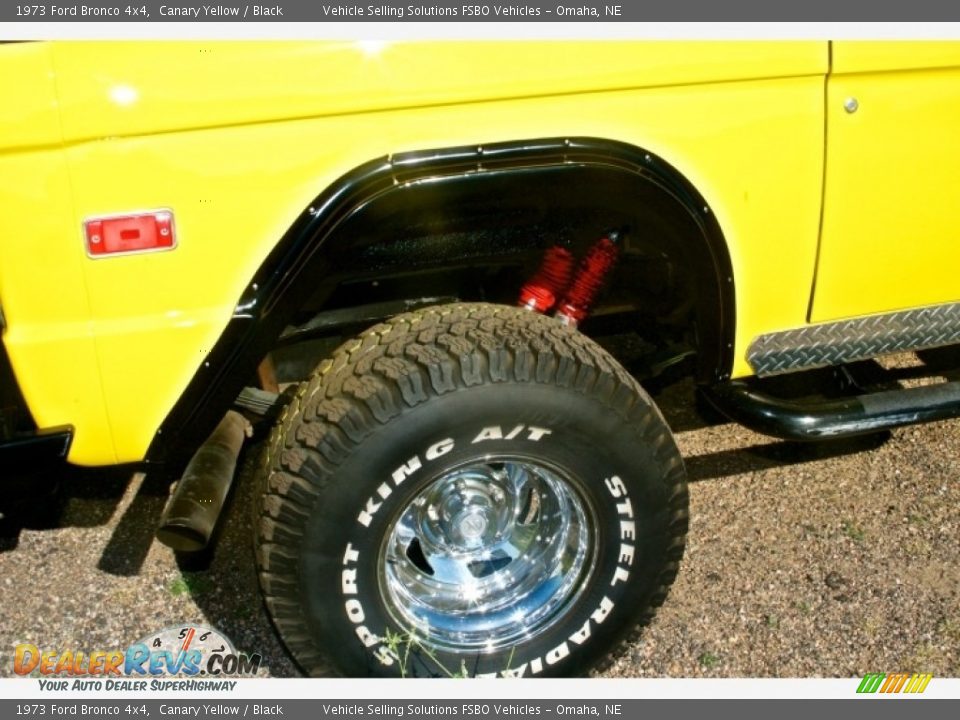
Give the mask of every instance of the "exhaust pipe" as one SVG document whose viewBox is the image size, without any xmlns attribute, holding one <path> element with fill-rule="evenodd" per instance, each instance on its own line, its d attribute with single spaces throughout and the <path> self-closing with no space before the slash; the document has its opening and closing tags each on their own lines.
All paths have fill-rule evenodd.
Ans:
<svg viewBox="0 0 960 720">
<path fill-rule="evenodd" d="M 238 456 L 250 426 L 249 422 L 238 412 L 231 410 L 223 418 L 210 436 L 192 457 L 165 508 L 156 535 L 158 540 L 177 551 L 195 552 L 203 549 L 208 545 L 232 483 Z"/>
</svg>

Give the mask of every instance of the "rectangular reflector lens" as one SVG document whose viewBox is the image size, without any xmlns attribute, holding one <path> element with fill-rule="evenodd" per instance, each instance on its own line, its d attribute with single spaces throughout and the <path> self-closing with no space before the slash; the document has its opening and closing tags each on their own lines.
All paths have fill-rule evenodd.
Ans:
<svg viewBox="0 0 960 720">
<path fill-rule="evenodd" d="M 95 258 L 112 255 L 167 250 L 176 247 L 176 242 L 172 212 L 167 209 L 127 215 L 93 218 L 84 223 L 85 238 L 88 255 Z"/>
</svg>

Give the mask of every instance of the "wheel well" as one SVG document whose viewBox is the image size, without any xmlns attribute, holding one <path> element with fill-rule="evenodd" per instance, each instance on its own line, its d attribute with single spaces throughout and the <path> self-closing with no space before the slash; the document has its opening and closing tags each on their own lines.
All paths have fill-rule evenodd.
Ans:
<svg viewBox="0 0 960 720">
<path fill-rule="evenodd" d="M 366 204 L 330 235 L 331 270 L 296 312 L 273 354 L 281 380 L 301 380 L 340 340 L 406 308 L 454 300 L 516 304 L 520 286 L 535 273 L 545 249 L 558 243 L 570 248 L 578 258 L 608 230 L 626 228 L 620 258 L 582 331 L 609 347 L 636 375 L 645 376 L 667 362 L 689 357 L 700 378 L 712 380 L 727 372 L 718 349 L 705 344 L 716 340 L 719 278 L 698 217 L 678 198 L 648 176 L 607 165 L 560 164 L 485 175 L 462 175 L 443 182 L 414 183 Z"/>
<path fill-rule="evenodd" d="M 729 377 L 734 317 L 732 275 L 726 245 L 711 211 L 692 185 L 667 162 L 634 146 L 593 139 L 552 139 L 399 155 L 361 166 L 323 193 L 300 216 L 262 266 L 238 305 L 238 312 L 213 352 L 167 420 L 151 449 L 150 459 L 161 458 L 184 430 L 196 430 L 201 440 L 269 353 L 286 379 L 295 379 L 340 338 L 410 306 L 451 299 L 515 304 L 521 284 L 535 272 L 544 249 L 560 241 L 580 255 L 607 230 L 627 228 L 621 257 L 591 318 L 581 328 L 601 341 L 622 342 L 624 348 L 646 347 L 637 363 L 668 361 L 670 353 L 695 355 L 695 371 L 701 383 Z"/>
</svg>

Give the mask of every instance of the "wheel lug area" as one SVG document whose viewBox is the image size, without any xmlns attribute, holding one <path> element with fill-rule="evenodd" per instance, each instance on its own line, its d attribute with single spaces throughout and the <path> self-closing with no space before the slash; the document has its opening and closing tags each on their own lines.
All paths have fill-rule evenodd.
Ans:
<svg viewBox="0 0 960 720">
<path fill-rule="evenodd" d="M 456 524 L 455 531 L 461 541 L 468 546 L 477 546 L 481 545 L 488 527 L 488 520 L 485 513 L 481 510 L 477 509 L 470 509 L 459 516 L 456 520 Z"/>
<path fill-rule="evenodd" d="M 472 553 L 485 550 L 509 535 L 512 526 L 511 505 L 504 483 L 508 476 L 504 470 L 492 470 L 484 476 L 474 475 L 468 478 L 460 477 L 451 479 L 428 496 L 420 496 L 413 504 L 419 511 L 419 523 L 423 535 L 435 545 L 456 553 Z"/>
<path fill-rule="evenodd" d="M 388 547 L 397 548 L 383 571 L 392 612 L 402 621 L 426 627 L 427 640 L 436 648 L 504 648 L 550 622 L 580 591 L 592 550 L 588 534 L 587 509 L 570 481 L 560 473 L 531 461 L 511 458 L 486 460 L 457 468 L 423 486 L 394 525 Z"/>
</svg>

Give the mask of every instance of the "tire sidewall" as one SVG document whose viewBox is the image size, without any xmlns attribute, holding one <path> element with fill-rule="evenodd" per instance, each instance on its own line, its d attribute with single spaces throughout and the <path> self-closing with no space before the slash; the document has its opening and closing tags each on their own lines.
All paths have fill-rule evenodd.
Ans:
<svg viewBox="0 0 960 720">
<path fill-rule="evenodd" d="M 370 434 L 338 468 L 336 490 L 323 495 L 305 524 L 301 552 L 301 591 L 308 627 L 316 642 L 331 645 L 330 652 L 347 675 L 442 676 L 449 674 L 549 676 L 577 674 L 587 667 L 635 624 L 657 589 L 670 544 L 670 486 L 664 480 L 676 451 L 660 415 L 641 391 L 629 412 L 617 411 L 603 401 L 567 388 L 511 382 L 456 390 L 405 411 Z M 396 519 L 423 489 L 452 468 L 498 456 L 521 457 L 560 468 L 574 483 L 595 524 L 590 528 L 595 564 L 587 570 L 587 586 L 561 611 L 563 616 L 530 640 L 499 652 L 464 654 L 400 647 L 388 640 L 389 634 L 408 637 L 383 602 L 382 559 L 384 540 Z M 393 477 L 403 467 L 399 484 Z M 664 453 L 663 437 L 670 446 Z"/>
</svg>

